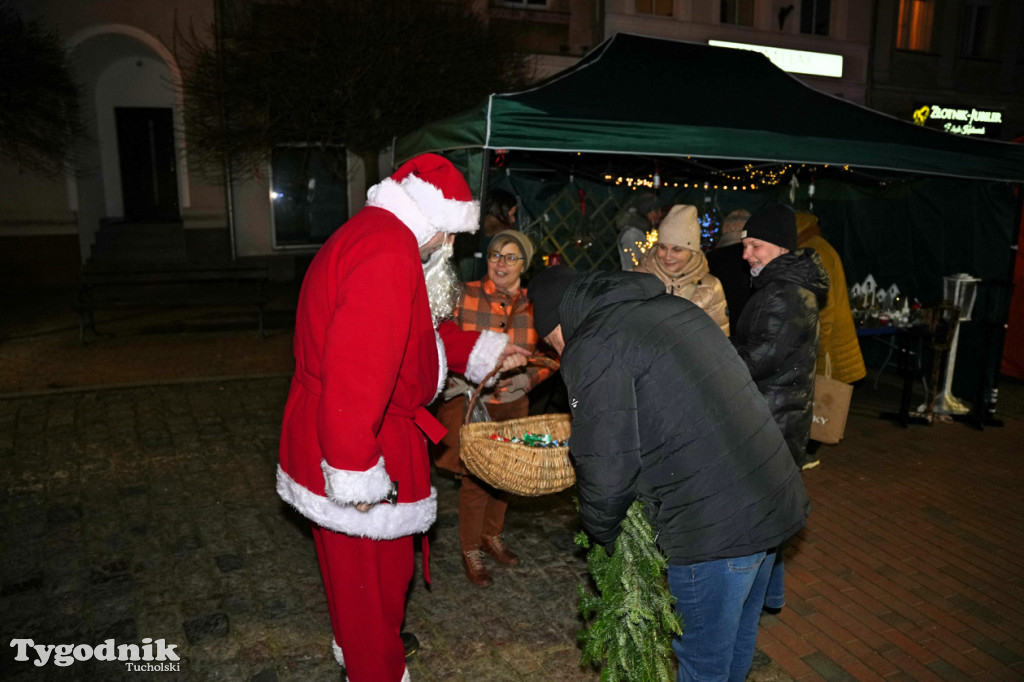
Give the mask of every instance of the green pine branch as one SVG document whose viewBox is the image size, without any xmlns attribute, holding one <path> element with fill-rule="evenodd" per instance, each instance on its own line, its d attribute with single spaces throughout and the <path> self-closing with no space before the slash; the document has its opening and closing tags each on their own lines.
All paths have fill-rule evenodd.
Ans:
<svg viewBox="0 0 1024 682">
<path fill-rule="evenodd" d="M 672 639 L 682 632 L 682 623 L 674 611 L 674 600 L 667 586 L 667 561 L 655 544 L 653 531 L 640 502 L 634 502 L 623 522 L 623 529 L 616 541 L 614 555 L 609 557 L 603 546 L 592 544 L 584 531 L 575 537 L 576 543 L 587 549 L 589 570 L 597 587 L 597 594 L 589 594 L 582 585 L 578 587 L 578 608 L 588 625 L 577 635 L 583 645 L 582 665 L 601 666 L 601 682 L 627 681 L 634 682 L 671 682 L 674 678 L 674 656 L 671 646 Z"/>
</svg>

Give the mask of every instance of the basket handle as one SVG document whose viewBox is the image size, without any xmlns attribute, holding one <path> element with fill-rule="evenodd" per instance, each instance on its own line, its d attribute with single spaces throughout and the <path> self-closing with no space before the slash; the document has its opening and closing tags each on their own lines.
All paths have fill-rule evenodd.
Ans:
<svg viewBox="0 0 1024 682">
<path fill-rule="evenodd" d="M 486 375 L 479 383 L 466 404 L 464 412 L 464 425 L 470 423 L 469 419 L 473 406 L 478 399 L 483 389 L 490 379 L 501 371 L 500 364 Z M 543 356 L 530 356 L 527 360 L 527 365 L 544 366 L 550 366 Z"/>
</svg>

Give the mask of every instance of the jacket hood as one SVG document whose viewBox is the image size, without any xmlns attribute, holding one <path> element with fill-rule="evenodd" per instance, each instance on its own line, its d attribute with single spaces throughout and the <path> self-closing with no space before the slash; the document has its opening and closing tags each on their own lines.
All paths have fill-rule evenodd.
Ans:
<svg viewBox="0 0 1024 682">
<path fill-rule="evenodd" d="M 632 301 L 642 301 L 665 293 L 665 285 L 655 276 L 650 274 L 627 272 L 591 272 L 577 275 L 570 284 L 563 297 L 560 305 L 559 316 L 564 340 L 568 342 L 583 321 L 592 313 L 608 305 Z"/>
<path fill-rule="evenodd" d="M 829 276 L 815 250 L 808 248 L 787 253 L 780 256 L 768 263 L 757 277 L 752 277 L 752 286 L 756 289 L 760 289 L 772 281 L 780 281 L 789 282 L 807 289 L 813 293 L 822 307 L 825 303 L 830 284 Z"/>
</svg>

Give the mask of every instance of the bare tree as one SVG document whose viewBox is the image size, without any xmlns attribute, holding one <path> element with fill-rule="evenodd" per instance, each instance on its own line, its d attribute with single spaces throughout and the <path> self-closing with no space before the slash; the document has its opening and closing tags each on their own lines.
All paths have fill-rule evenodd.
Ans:
<svg viewBox="0 0 1024 682">
<path fill-rule="evenodd" d="M 199 164 L 218 172 L 227 158 L 237 170 L 259 167 L 276 145 L 302 143 L 310 146 L 345 145 L 363 158 L 371 178 L 376 178 L 376 156 L 397 135 L 402 135 L 431 120 L 453 114 L 481 102 L 487 93 L 516 88 L 525 83 L 528 75 L 525 57 L 514 48 L 514 36 L 496 34 L 463 3 L 419 0 L 298 0 L 269 4 L 246 3 L 247 14 L 232 17 L 224 34 L 201 36 L 194 29 L 180 39 L 178 51 L 187 68 L 184 83 L 186 127 Z"/>
<path fill-rule="evenodd" d="M 79 90 L 71 75 L 66 53 L 56 32 L 47 30 L 37 21 L 25 21 L 6 0 L 0 0 L 0 155 L 14 162 L 22 169 L 47 177 L 61 174 L 70 170 L 77 143 L 86 137 L 79 115 Z"/>
</svg>

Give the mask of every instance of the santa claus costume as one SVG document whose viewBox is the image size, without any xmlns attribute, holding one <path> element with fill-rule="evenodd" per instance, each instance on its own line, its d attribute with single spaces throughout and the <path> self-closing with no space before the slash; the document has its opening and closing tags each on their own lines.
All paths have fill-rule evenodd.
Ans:
<svg viewBox="0 0 1024 682">
<path fill-rule="evenodd" d="M 436 491 L 431 485 L 425 433 L 437 441 L 445 431 L 425 409 L 443 386 L 448 367 L 479 382 L 496 364 L 509 339 L 500 333 L 466 333 L 448 321 L 435 330 L 419 248 L 441 232 L 473 232 L 478 226 L 479 210 L 462 175 L 443 157 L 429 154 L 414 158 L 368 192 L 367 205 L 328 239 L 311 263 L 301 288 L 294 339 L 295 371 L 284 413 L 276 487 L 281 497 L 311 521 L 335 638 L 334 652 L 352 682 L 397 682 L 408 678 L 400 632 L 406 595 L 414 570 L 413 534 L 425 533 L 436 519 Z M 373 504 L 365 513 L 355 506 Z"/>
</svg>

